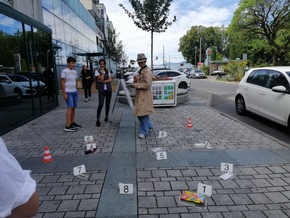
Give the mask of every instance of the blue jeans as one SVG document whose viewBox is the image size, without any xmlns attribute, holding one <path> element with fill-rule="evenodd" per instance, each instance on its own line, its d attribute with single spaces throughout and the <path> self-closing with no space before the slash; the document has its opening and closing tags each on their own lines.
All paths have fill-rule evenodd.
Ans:
<svg viewBox="0 0 290 218">
<path fill-rule="evenodd" d="M 67 93 L 68 99 L 66 101 L 68 109 L 69 108 L 75 108 L 77 107 L 78 97 L 78 93 L 77 91 L 75 92 L 69 92 Z"/>
<path fill-rule="evenodd" d="M 149 117 L 149 115 L 144 115 L 146 116 L 138 116 L 139 122 L 140 120 L 139 129 L 139 134 L 145 134 L 143 135 L 147 136 L 149 132 L 149 129 L 153 128 L 153 125 Z"/>
</svg>

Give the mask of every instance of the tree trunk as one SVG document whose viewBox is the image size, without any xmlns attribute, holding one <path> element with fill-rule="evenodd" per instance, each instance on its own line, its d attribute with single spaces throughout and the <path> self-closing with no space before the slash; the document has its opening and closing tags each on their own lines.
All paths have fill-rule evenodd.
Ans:
<svg viewBox="0 0 290 218">
<path fill-rule="evenodd" d="M 153 70 L 153 30 L 151 30 L 151 70 Z"/>
</svg>

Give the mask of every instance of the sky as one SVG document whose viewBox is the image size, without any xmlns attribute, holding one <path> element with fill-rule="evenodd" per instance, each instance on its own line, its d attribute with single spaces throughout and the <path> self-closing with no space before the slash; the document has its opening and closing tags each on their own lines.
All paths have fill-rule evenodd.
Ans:
<svg viewBox="0 0 290 218">
<path fill-rule="evenodd" d="M 169 17 L 168 20 L 172 20 L 174 15 L 176 16 L 177 20 L 163 33 L 154 33 L 154 48 L 153 52 L 154 62 L 156 65 L 170 62 L 179 63 L 184 61 L 182 54 L 178 52 L 179 44 L 179 39 L 186 34 L 186 33 L 192 26 L 201 25 L 206 27 L 215 26 L 228 26 L 230 23 L 235 11 L 238 6 L 239 0 L 173 0 L 170 7 Z M 104 4 L 106 8 L 106 12 L 116 31 L 119 35 L 118 39 L 123 42 L 125 52 L 130 60 L 136 60 L 138 53 L 144 53 L 150 61 L 151 47 L 150 33 L 138 28 L 119 5 L 121 2 L 129 11 L 134 12 L 128 0 L 100 0 L 100 3 Z M 155 60 L 157 56 L 159 60 Z"/>
</svg>

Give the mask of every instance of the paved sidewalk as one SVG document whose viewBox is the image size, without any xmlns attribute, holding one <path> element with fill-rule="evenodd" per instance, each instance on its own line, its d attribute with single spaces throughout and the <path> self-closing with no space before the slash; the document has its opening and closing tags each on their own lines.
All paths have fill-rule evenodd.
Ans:
<svg viewBox="0 0 290 218">
<path fill-rule="evenodd" d="M 94 94 L 93 99 L 87 103 L 84 102 L 84 96 L 80 96 L 79 105 L 76 111 L 77 122 L 84 126 L 79 131 L 72 133 L 64 132 L 65 115 L 66 107 L 60 95 L 60 107 L 2 136 L 12 154 L 16 156 L 22 166 L 26 169 L 32 169 L 32 175 L 38 183 L 37 190 L 41 199 L 39 214 L 35 217 L 165 217 L 232 218 L 247 217 L 251 218 L 260 217 L 290 217 L 290 151 L 289 146 L 214 110 L 205 106 L 209 97 L 208 93 L 191 90 L 189 94 L 189 101 L 176 107 L 156 108 L 155 113 L 151 118 L 154 124 L 149 136 L 144 140 L 138 139 L 138 121 L 132 114 L 128 105 L 124 105 L 117 102 L 114 112 L 110 118 L 111 123 L 102 123 L 101 127 L 95 127 L 97 100 L 98 95 Z M 182 190 L 196 190 L 199 182 L 212 186 L 213 190 L 212 196 L 207 198 L 207 207 L 186 206 L 178 201 Z M 232 180 L 224 181 L 220 178 L 220 166 L 221 162 L 234 163 L 234 176 Z M 89 155 L 84 155 L 85 146 L 84 135 L 93 135 L 97 145 L 97 151 Z M 119 195 L 118 182 L 133 184 L 135 192 L 131 195 Z M 168 159 L 157 161 L 151 153 L 151 148 L 160 147 L 167 151 Z M 54 161 L 45 165 L 41 162 L 45 145 L 49 146 Z M 74 167 L 85 163 L 87 173 L 83 177 L 75 177 L 72 172 Z M 196 149 L 194 143 L 204 143 L 207 139 L 211 143 L 212 149 Z M 168 136 L 162 139 L 158 138 L 159 131 L 166 131 Z M 193 128 L 186 128 L 188 118 L 192 118 Z"/>
</svg>

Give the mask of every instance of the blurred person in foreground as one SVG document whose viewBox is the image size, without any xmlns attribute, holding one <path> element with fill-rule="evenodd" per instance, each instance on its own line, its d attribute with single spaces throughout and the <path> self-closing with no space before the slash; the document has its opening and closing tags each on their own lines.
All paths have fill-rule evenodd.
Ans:
<svg viewBox="0 0 290 218">
<path fill-rule="evenodd" d="M 39 200 L 38 195 L 36 192 L 36 182 L 31 178 L 30 174 L 31 170 L 23 170 L 16 159 L 9 153 L 5 144 L 1 137 L 0 138 L 0 196 L 0 217 L 19 218 L 24 218 L 36 216 L 38 211 L 39 205 Z"/>
<path fill-rule="evenodd" d="M 138 71 L 138 75 L 134 77 L 134 81 L 133 86 L 134 86 L 136 90 L 135 99 L 134 114 L 138 117 L 140 123 L 139 128 L 139 139 L 143 139 L 148 135 L 149 131 L 153 126 L 150 120 L 149 115 L 154 113 L 153 100 L 153 96 L 151 90 L 152 83 L 153 79 L 151 71 L 147 65 L 146 64 L 147 59 L 144 53 L 141 53 L 137 55 L 137 60 L 138 64 L 141 69 Z"/>
</svg>

